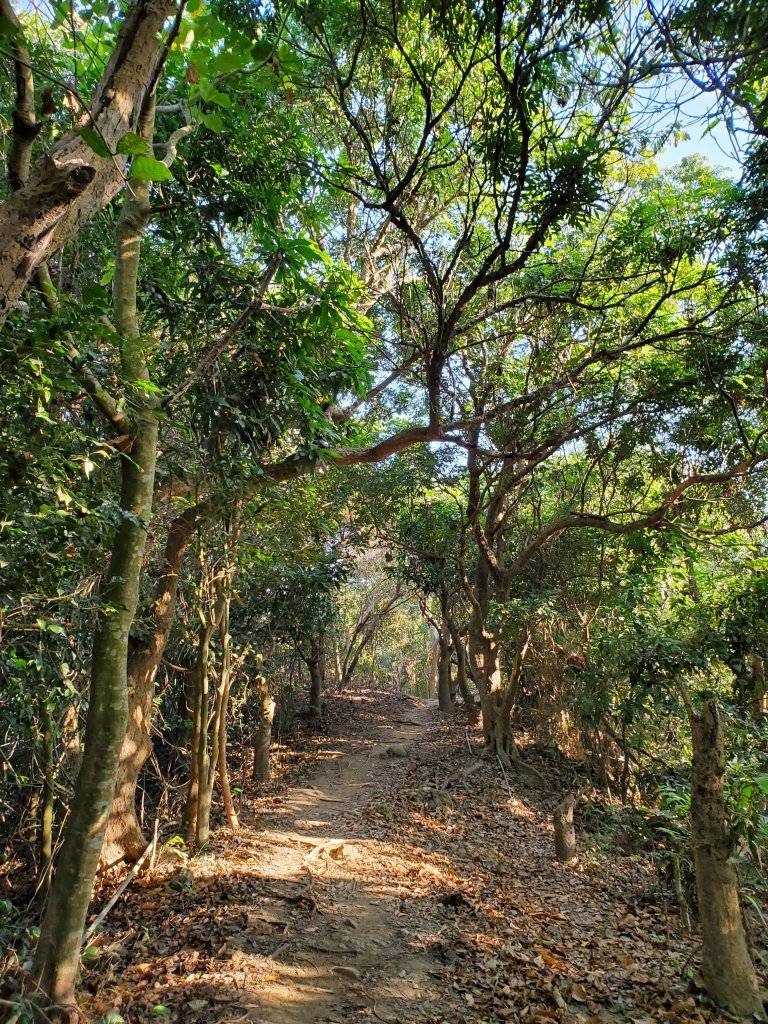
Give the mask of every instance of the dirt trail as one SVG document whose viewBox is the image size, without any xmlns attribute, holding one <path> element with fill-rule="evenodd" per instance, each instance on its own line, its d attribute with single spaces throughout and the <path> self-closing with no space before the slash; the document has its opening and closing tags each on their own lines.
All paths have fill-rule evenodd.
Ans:
<svg viewBox="0 0 768 1024">
<path fill-rule="evenodd" d="M 403 919 L 400 893 L 402 876 L 418 872 L 421 866 L 400 847 L 363 837 L 349 824 L 375 796 L 393 753 L 403 755 L 425 729 L 429 711 L 427 704 L 404 708 L 404 717 L 381 727 L 378 742 L 359 741 L 344 755 L 309 778 L 304 785 L 291 790 L 284 806 L 261 826 L 260 839 L 265 849 L 258 868 L 275 882 L 275 890 L 290 892 L 293 899 L 313 901 L 313 913 L 300 930 L 289 927 L 290 936 L 273 955 L 269 982 L 260 984 L 254 1001 L 261 1009 L 256 1019 L 264 1024 L 284 1024 L 365 1019 L 400 1021 L 424 1020 L 440 997 L 434 976 L 441 965 L 415 948 L 410 937 L 417 922 Z M 271 910 L 264 909 L 268 923 Z"/>
<path fill-rule="evenodd" d="M 356 692 L 328 698 L 327 727 L 334 732 L 320 743 L 317 768 L 287 793 L 273 785 L 243 801 L 244 825 L 236 834 L 219 826 L 207 851 L 187 861 L 162 862 L 118 904 L 84 969 L 83 990 L 93 1017 L 116 1009 L 128 1024 L 374 1024 L 484 1024 L 511 1021 L 569 1024 L 704 1024 L 721 1019 L 698 998 L 696 937 L 680 931 L 669 895 L 649 861 L 580 835 L 582 854 L 577 863 L 562 866 L 554 859 L 551 808 L 573 776 L 568 766 L 541 756 L 536 763 L 547 781 L 533 786 L 527 776 L 505 776 L 494 762 L 480 761 L 471 745 L 482 738 L 458 715 L 447 718 L 431 706 L 393 693 Z"/>
</svg>

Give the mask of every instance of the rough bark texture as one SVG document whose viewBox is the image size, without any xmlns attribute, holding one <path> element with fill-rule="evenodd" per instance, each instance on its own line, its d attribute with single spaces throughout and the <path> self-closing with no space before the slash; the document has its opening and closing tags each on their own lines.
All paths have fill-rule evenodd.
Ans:
<svg viewBox="0 0 768 1024">
<path fill-rule="evenodd" d="M 553 816 L 555 847 L 557 858 L 562 862 L 567 862 L 575 858 L 577 854 L 577 848 L 574 824 L 574 813 L 575 799 L 570 793 L 555 809 Z"/>
<path fill-rule="evenodd" d="M 510 686 L 504 687 L 499 662 L 500 653 L 498 643 L 484 628 L 480 616 L 474 615 L 470 625 L 469 638 L 469 654 L 473 678 L 479 692 L 485 745 L 487 751 L 497 755 L 505 763 L 518 754 L 512 734 L 511 715 L 513 696 Z"/>
<path fill-rule="evenodd" d="M 740 1014 L 763 1016 L 763 1007 L 755 971 L 748 948 L 741 908 L 735 867 L 729 860 L 732 850 L 727 821 L 723 781 L 725 773 L 724 721 L 716 702 L 711 700 L 704 703 L 699 714 L 688 704 L 688 715 L 692 732 L 693 750 L 691 810 L 692 840 L 702 937 L 702 973 L 708 993 L 715 1002 Z"/>
<path fill-rule="evenodd" d="M 70 132 L 36 161 L 25 184 L 0 205 L 0 326 L 15 306 L 39 267 L 115 196 L 123 181 L 124 157 L 104 158 L 97 155 L 77 132 Z M 136 130 L 147 92 L 152 83 L 160 52 L 158 34 L 175 7 L 173 0 L 135 0 L 127 13 L 103 76 L 93 98 L 89 113 L 83 116 L 82 124 L 97 131 L 112 153 L 125 132 Z"/>
<path fill-rule="evenodd" d="M 210 650 L 212 637 L 221 624 L 225 611 L 226 597 L 223 591 L 222 573 L 209 581 L 209 602 L 206 615 L 201 611 L 201 625 L 198 631 L 198 648 L 193 676 L 195 691 L 191 772 L 185 816 L 187 839 L 198 848 L 206 845 L 210 832 L 210 817 L 218 744 L 222 692 L 221 683 L 217 688 L 213 709 L 211 709 L 210 684 Z M 205 564 L 205 554 L 201 551 L 200 559 L 201 569 Z M 209 723 L 212 723 L 212 735 L 209 737 Z"/>
<path fill-rule="evenodd" d="M 152 511 L 157 444 L 159 402 L 141 386 L 132 393 L 134 436 L 130 457 L 122 458 L 120 506 L 124 513 L 114 537 L 108 572 L 101 594 L 101 609 L 92 654 L 89 701 L 82 759 L 34 961 L 30 982 L 54 1005 L 73 1004 L 83 929 L 114 791 L 117 766 L 127 718 L 127 666 L 129 631 L 136 611 L 146 537 L 146 523 Z M 115 316 L 121 339 L 121 366 L 126 387 L 149 379 L 145 344 L 137 324 L 135 298 L 141 239 L 149 218 L 148 183 L 138 183 L 127 196 L 118 225 L 115 287 Z"/>
</svg>

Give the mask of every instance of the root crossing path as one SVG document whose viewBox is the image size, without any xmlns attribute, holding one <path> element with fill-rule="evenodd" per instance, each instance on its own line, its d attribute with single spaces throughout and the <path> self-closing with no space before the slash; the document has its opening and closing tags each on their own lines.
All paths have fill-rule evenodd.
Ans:
<svg viewBox="0 0 768 1024">
<path fill-rule="evenodd" d="M 506 1021 L 599 1024 L 668 1022 L 694 1024 L 719 1020 L 696 991 L 697 941 L 682 931 L 668 896 L 649 865 L 616 849 L 583 853 L 577 864 L 561 865 L 555 859 L 550 815 L 571 775 L 550 758 L 536 761 L 545 782 L 533 784 L 529 775 L 510 776 L 474 753 L 477 740 L 459 715 L 446 720 L 434 706 L 395 694 L 360 691 L 327 700 L 328 734 L 310 772 L 292 789 L 267 792 L 243 803 L 243 827 L 235 833 L 219 827 L 208 851 L 187 861 L 164 861 L 123 896 L 84 964 L 84 1009 L 104 1016 L 116 1010 L 126 1022 L 177 1021 L 186 1024 L 371 1024 L 493 1024 Z"/>
</svg>

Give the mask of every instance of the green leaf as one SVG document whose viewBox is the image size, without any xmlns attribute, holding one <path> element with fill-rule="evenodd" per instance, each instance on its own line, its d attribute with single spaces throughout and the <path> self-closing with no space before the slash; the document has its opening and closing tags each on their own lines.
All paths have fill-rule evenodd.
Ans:
<svg viewBox="0 0 768 1024">
<path fill-rule="evenodd" d="M 129 179 L 136 179 L 156 182 L 160 181 L 173 180 L 173 176 L 167 166 L 162 162 L 152 157 L 144 156 L 137 156 L 132 162 L 129 175 Z"/>
<path fill-rule="evenodd" d="M 231 97 L 226 93 L 217 90 L 209 96 L 208 101 L 217 105 L 225 109 L 230 109 L 232 104 Z"/>
<path fill-rule="evenodd" d="M 106 145 L 100 134 L 92 128 L 84 127 L 77 130 L 77 132 L 91 149 L 98 155 L 104 158 L 110 158 L 112 154 Z"/>
<path fill-rule="evenodd" d="M 147 153 L 149 148 L 147 141 L 136 133 L 128 132 L 119 141 L 116 148 L 117 154 L 126 155 L 143 155 Z"/>
<path fill-rule="evenodd" d="M 213 132 L 218 133 L 222 131 L 224 127 L 224 123 L 220 115 L 215 112 L 210 113 L 201 113 L 199 117 L 200 122 Z"/>
<path fill-rule="evenodd" d="M 274 48 L 273 43 L 265 40 L 263 40 L 254 44 L 252 50 L 252 54 L 255 61 L 260 62 L 264 62 L 272 55 Z"/>
<path fill-rule="evenodd" d="M 247 56 L 240 53 L 229 51 L 224 51 L 217 55 L 211 63 L 211 67 L 219 74 L 231 72 L 243 68 L 247 62 Z"/>
</svg>

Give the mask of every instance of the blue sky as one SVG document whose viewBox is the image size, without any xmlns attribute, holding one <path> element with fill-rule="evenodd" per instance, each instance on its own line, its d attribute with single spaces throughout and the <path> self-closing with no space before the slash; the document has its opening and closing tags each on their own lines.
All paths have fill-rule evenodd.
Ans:
<svg viewBox="0 0 768 1024">
<path fill-rule="evenodd" d="M 686 99 L 680 106 L 678 115 L 682 129 L 689 135 L 688 139 L 666 147 L 658 159 L 662 165 L 672 165 L 689 156 L 696 154 L 704 156 L 713 164 L 725 168 L 733 177 L 738 178 L 740 173 L 739 150 L 738 142 L 731 137 L 721 118 L 709 133 L 706 128 L 715 118 L 713 97 L 697 94 Z M 659 119 L 659 126 L 669 122 L 671 114 Z"/>
</svg>

